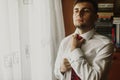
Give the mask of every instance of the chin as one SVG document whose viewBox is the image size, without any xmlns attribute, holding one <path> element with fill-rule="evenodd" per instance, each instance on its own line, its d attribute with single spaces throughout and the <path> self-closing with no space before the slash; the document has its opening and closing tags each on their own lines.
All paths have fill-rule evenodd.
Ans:
<svg viewBox="0 0 120 80">
<path fill-rule="evenodd" d="M 80 24 L 76 24 L 75 27 L 78 28 L 82 27 L 82 25 Z"/>
<path fill-rule="evenodd" d="M 77 28 L 81 29 L 81 26 L 77 26 L 79 25 L 75 26 Z"/>
<path fill-rule="evenodd" d="M 85 28 L 85 25 L 81 24 L 77 25 L 75 25 L 76 28 L 83 29 Z"/>
</svg>

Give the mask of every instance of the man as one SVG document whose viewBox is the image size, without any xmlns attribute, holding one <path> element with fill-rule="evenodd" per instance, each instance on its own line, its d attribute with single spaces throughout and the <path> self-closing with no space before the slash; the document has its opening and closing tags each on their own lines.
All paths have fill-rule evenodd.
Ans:
<svg viewBox="0 0 120 80">
<path fill-rule="evenodd" d="M 111 58 L 113 51 L 114 48 L 112 42 L 106 37 L 99 34 L 95 32 L 94 28 L 94 24 L 97 19 L 98 16 L 97 13 L 98 8 L 96 3 L 94 1 L 90 0 L 77 0 L 74 5 L 73 12 L 73 22 L 76 29 L 74 33 L 63 39 L 60 45 L 57 57 L 55 64 L 55 75 L 58 80 L 107 80 L 107 76 L 111 62 Z M 79 79 L 73 79 L 72 77 L 73 70 Z M 80 36 L 82 37 L 79 37 Z M 80 38 L 82 39 L 79 39 Z"/>
</svg>

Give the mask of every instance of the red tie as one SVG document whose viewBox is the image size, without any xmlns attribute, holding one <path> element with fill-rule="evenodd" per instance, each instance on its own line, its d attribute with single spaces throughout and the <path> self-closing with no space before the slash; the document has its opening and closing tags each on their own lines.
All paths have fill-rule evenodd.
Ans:
<svg viewBox="0 0 120 80">
<path fill-rule="evenodd" d="M 80 77 L 79 78 L 73 69 L 72 67 L 71 79 L 72 80 L 81 80 Z M 77 34 L 77 39 L 80 40 L 83 38 Z"/>
<path fill-rule="evenodd" d="M 71 79 L 72 80 L 81 80 L 80 77 L 79 78 L 73 69 L 72 67 Z"/>
<path fill-rule="evenodd" d="M 78 34 L 77 35 L 77 39 L 80 40 L 83 38 Z"/>
</svg>

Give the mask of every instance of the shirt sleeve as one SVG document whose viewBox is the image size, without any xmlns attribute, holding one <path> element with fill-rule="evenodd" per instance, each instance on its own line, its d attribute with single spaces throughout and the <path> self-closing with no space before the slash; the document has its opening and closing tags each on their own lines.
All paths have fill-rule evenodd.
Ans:
<svg viewBox="0 0 120 80">
<path fill-rule="evenodd" d="M 64 80 L 65 74 L 63 75 L 60 71 L 60 66 L 62 58 L 63 51 L 63 47 L 62 42 L 59 47 L 59 48 L 56 60 L 55 64 L 54 73 L 56 78 L 60 80 Z"/>
<path fill-rule="evenodd" d="M 113 50 L 114 48 L 112 43 L 108 43 L 110 44 L 102 45 L 103 46 L 99 47 L 99 51 L 98 49 L 96 53 L 97 54 L 92 63 L 93 64 L 89 64 L 89 63 L 85 57 L 84 54 L 80 48 L 77 48 L 70 53 L 68 57 L 68 61 L 69 61 L 72 67 L 78 76 L 83 80 L 105 80 L 103 79 L 102 79 L 107 72 L 108 72 L 110 64 L 111 64 L 111 57 L 114 50 Z"/>
</svg>

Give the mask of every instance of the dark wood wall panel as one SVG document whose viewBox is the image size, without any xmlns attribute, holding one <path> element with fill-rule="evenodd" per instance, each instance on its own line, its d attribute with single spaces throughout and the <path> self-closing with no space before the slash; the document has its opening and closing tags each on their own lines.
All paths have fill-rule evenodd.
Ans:
<svg viewBox="0 0 120 80">
<path fill-rule="evenodd" d="M 75 28 L 73 24 L 72 16 L 73 12 L 73 4 L 74 0 L 62 0 L 63 14 L 64 20 L 65 30 L 65 34 L 66 36 L 74 32 Z"/>
</svg>

